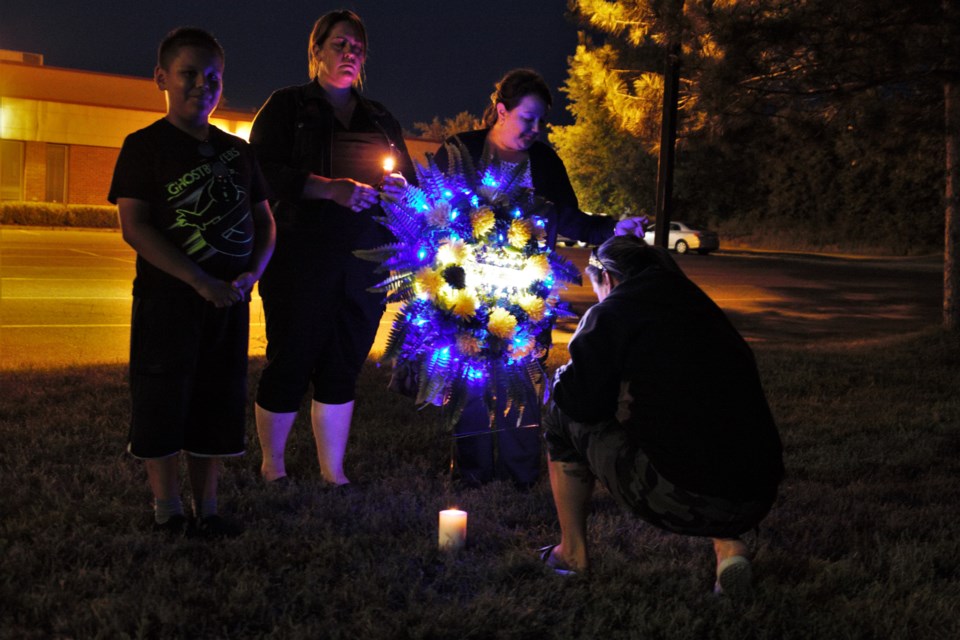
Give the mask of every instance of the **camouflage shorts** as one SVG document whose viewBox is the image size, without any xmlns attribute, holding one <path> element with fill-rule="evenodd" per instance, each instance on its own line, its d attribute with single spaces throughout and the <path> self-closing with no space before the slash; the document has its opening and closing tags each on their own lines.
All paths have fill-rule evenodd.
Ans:
<svg viewBox="0 0 960 640">
<path fill-rule="evenodd" d="M 679 488 L 660 474 L 643 451 L 631 441 L 625 429 L 616 420 L 598 424 L 584 424 L 573 421 L 551 402 L 544 415 L 544 434 L 551 461 L 585 464 L 604 485 L 620 505 L 649 523 L 665 530 L 686 535 L 725 538 L 733 538 L 756 527 L 772 506 L 775 495 L 746 500 L 735 500 L 699 494 Z"/>
</svg>

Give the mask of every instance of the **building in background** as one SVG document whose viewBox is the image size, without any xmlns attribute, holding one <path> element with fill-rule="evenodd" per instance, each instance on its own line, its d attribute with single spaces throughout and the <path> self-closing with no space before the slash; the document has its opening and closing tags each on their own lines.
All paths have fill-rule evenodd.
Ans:
<svg viewBox="0 0 960 640">
<path fill-rule="evenodd" d="M 152 79 L 44 66 L 42 54 L 0 50 L 0 200 L 73 204 L 108 205 L 106 198 L 118 152 L 126 135 L 150 124 L 165 114 L 164 96 Z M 255 113 L 220 106 L 209 120 L 218 127 L 246 139 Z M 408 138 L 407 145 L 414 160 L 423 161 L 425 152 L 435 150 L 438 144 L 431 141 Z"/>
</svg>

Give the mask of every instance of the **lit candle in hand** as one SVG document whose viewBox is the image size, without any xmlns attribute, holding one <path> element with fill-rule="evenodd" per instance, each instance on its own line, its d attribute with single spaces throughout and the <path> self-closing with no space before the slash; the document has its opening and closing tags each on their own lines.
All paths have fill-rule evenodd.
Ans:
<svg viewBox="0 0 960 640">
<path fill-rule="evenodd" d="M 440 549 L 449 550 L 456 550 L 463 547 L 466 539 L 467 517 L 467 512 L 455 509 L 447 509 L 439 512 L 439 528 L 438 543 Z"/>
</svg>

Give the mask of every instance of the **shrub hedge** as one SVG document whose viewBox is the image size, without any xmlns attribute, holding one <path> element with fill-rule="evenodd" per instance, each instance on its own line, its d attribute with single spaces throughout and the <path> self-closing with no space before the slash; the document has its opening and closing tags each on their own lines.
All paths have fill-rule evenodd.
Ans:
<svg viewBox="0 0 960 640">
<path fill-rule="evenodd" d="M 106 205 L 67 205 L 51 203 L 13 201 L 0 203 L 0 224 L 12 225 L 82 227 L 91 228 L 120 228 L 115 206 Z"/>
</svg>

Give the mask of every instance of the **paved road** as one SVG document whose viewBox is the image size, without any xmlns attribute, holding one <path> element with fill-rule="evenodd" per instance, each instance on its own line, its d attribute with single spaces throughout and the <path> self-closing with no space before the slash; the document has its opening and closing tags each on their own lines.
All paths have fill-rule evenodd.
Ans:
<svg viewBox="0 0 960 640">
<path fill-rule="evenodd" d="M 707 256 L 677 256 L 682 269 L 722 307 L 749 341 L 770 343 L 854 342 L 919 330 L 940 322 L 942 291 L 942 262 L 936 258 L 875 260 L 726 252 Z M 125 362 L 127 358 L 131 282 L 134 274 L 134 254 L 115 231 L 53 230 L 7 226 L 0 228 L 0 369 Z M 258 295 L 251 310 L 251 354 L 264 353 L 263 316 Z M 575 287 L 564 295 L 579 313 L 594 301 L 590 287 Z M 567 341 L 576 321 L 567 322 L 555 331 L 556 342 Z M 587 255 L 583 249 L 564 250 L 583 269 Z M 376 349 L 381 348 L 393 316 L 384 317 Z"/>
<path fill-rule="evenodd" d="M 675 256 L 685 273 L 695 282 L 724 310 L 741 333 L 752 343 L 850 344 L 886 338 L 890 336 L 919 331 L 940 323 L 942 317 L 943 257 L 903 258 L 869 258 L 748 251 L 725 251 L 717 254 Z M 580 291 L 574 306 L 580 312 L 593 301 Z M 586 265 L 586 253 L 576 259 L 581 269 Z"/>
</svg>

